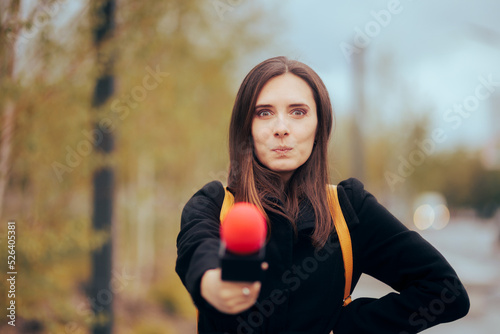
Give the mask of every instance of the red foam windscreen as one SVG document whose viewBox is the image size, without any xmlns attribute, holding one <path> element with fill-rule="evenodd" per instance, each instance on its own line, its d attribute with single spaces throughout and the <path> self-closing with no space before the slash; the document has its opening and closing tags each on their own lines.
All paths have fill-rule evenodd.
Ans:
<svg viewBox="0 0 500 334">
<path fill-rule="evenodd" d="M 256 206 L 250 203 L 240 202 L 234 205 L 228 212 L 221 225 L 221 238 L 225 243 L 227 249 L 236 254 L 250 254 L 258 251 L 264 245 L 267 232 L 267 227 L 265 218 Z"/>
</svg>

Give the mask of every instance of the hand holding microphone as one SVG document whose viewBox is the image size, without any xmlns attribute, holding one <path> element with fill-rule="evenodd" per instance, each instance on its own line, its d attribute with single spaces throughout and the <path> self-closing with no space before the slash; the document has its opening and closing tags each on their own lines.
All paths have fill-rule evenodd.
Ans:
<svg viewBox="0 0 500 334">
<path fill-rule="evenodd" d="M 229 314 L 236 314 L 246 310 L 256 303 L 261 287 L 261 282 L 237 282 L 225 281 L 221 279 L 221 268 L 206 271 L 201 280 L 201 294 L 203 298 L 219 311 Z"/>
<path fill-rule="evenodd" d="M 234 205 L 228 213 L 221 225 L 221 249 L 220 253 L 221 263 L 221 268 L 214 269 L 206 271 L 201 280 L 201 294 L 210 304 L 222 312 L 230 314 L 237 314 L 251 307 L 256 301 L 260 291 L 262 274 L 268 266 L 264 259 L 264 247 L 267 231 L 267 225 L 264 217 L 254 205 L 241 202 Z"/>
</svg>

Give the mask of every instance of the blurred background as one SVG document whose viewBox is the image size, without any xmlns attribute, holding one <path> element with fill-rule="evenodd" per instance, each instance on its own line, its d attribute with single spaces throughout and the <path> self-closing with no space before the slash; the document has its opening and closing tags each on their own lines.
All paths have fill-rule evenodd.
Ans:
<svg viewBox="0 0 500 334">
<path fill-rule="evenodd" d="M 193 193 L 214 178 L 226 182 L 228 167 L 228 125 L 235 94 L 245 74 L 260 61 L 281 54 L 310 65 L 322 77 L 330 93 L 337 118 L 330 149 L 332 184 L 352 176 L 360 178 L 368 189 L 408 227 L 418 231 L 447 257 L 465 284 L 471 296 L 471 311 L 466 318 L 430 329 L 427 333 L 497 333 L 500 325 L 500 53 L 500 2 L 494 0 L 466 1 L 361 1 L 354 4 L 340 1 L 189 0 L 147 1 L 122 0 L 90 1 L 40 0 L 1 0 L 0 5 L 0 263 L 7 263 L 7 221 L 16 221 L 16 328 L 8 325 L 4 314 L 0 327 L 1 333 L 107 333 L 111 327 L 114 333 L 195 333 L 195 312 L 190 299 L 174 271 L 181 209 Z M 355 296 L 382 296 L 390 289 L 364 276 L 355 291 Z M 7 280 L 1 279 L 0 309 L 6 310 L 9 302 Z"/>
</svg>

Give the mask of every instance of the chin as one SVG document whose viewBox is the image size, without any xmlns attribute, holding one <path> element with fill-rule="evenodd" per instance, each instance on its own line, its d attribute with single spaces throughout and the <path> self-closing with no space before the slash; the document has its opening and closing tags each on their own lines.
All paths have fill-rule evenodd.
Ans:
<svg viewBox="0 0 500 334">
<path fill-rule="evenodd" d="M 292 168 L 280 166 L 281 167 L 275 167 L 269 168 L 273 171 L 279 173 L 290 173 L 296 170 L 296 168 Z"/>
</svg>

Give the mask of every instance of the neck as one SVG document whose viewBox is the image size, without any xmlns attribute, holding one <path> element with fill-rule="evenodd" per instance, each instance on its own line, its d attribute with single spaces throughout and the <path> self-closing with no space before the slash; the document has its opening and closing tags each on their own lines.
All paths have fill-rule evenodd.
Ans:
<svg viewBox="0 0 500 334">
<path fill-rule="evenodd" d="M 285 185 L 287 184 L 294 172 L 295 171 L 291 171 L 287 172 L 283 172 L 279 173 L 282 180 Z"/>
</svg>

